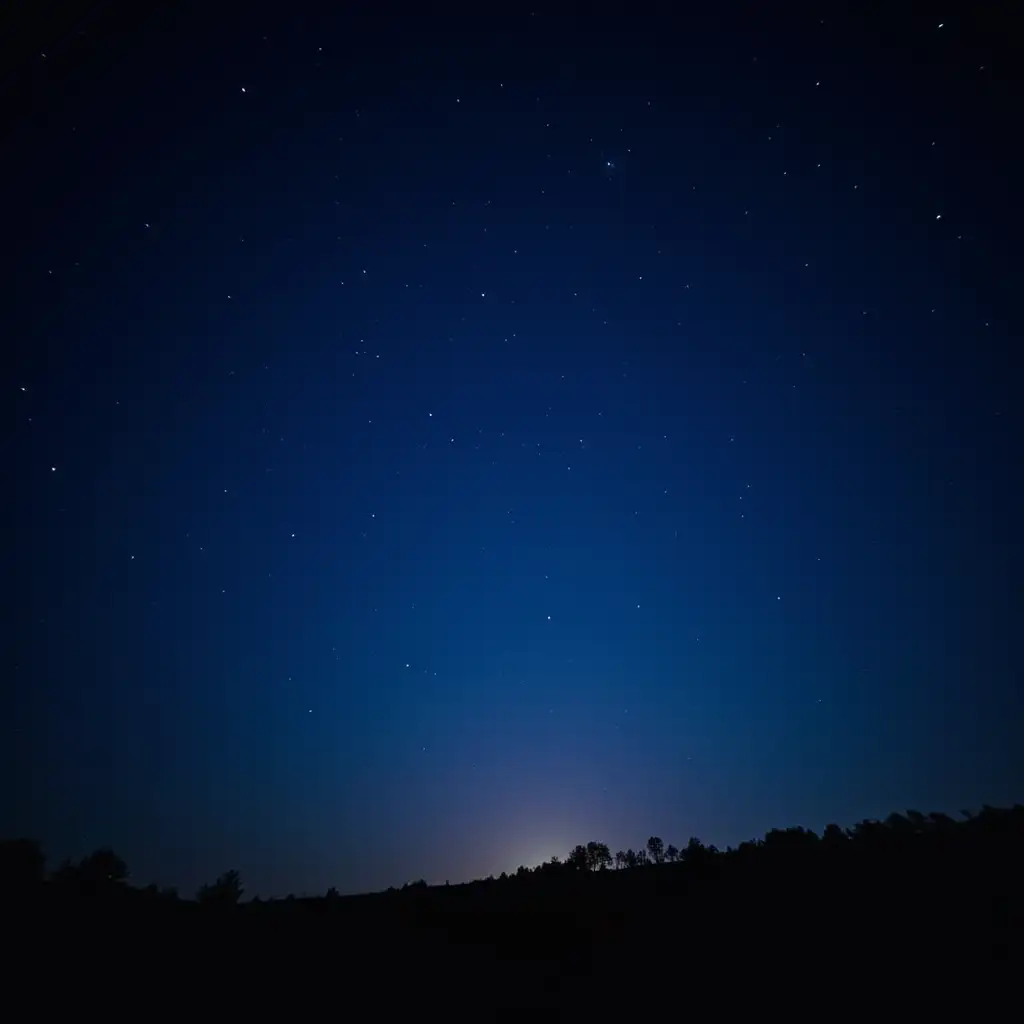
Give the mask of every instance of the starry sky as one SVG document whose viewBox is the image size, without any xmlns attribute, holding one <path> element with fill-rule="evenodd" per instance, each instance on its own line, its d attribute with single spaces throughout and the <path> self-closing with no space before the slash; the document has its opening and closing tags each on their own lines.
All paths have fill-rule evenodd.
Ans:
<svg viewBox="0 0 1024 1024">
<path fill-rule="evenodd" d="M 616 849 L 695 836 L 723 847 L 777 826 L 846 824 L 906 807 L 950 811 L 1021 799 L 1024 710 L 1018 657 L 1022 567 L 1018 403 L 1021 161 L 1014 156 L 1021 84 L 1006 25 L 994 13 L 825 4 L 806 10 L 720 4 L 573 20 L 530 6 L 465 16 L 394 16 L 371 5 L 339 5 L 339 14 L 257 3 L 243 18 L 205 12 L 33 15 L 5 72 L 18 99 L 8 118 L 6 397 L 8 660 L 0 714 L 3 777 L 0 832 L 39 837 L 53 860 L 112 844 L 140 881 L 194 887 L 232 866 L 263 896 L 468 879 L 539 862 L 595 838 Z"/>
</svg>

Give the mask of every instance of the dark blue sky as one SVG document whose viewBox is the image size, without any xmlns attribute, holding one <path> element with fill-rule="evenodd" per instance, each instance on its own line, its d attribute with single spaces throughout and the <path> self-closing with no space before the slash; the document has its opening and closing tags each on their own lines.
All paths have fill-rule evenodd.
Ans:
<svg viewBox="0 0 1024 1024">
<path fill-rule="evenodd" d="M 18 37 L 8 199 L 7 406 L 9 642 L 0 725 L 5 774 L 0 832 L 40 837 L 53 860 L 113 844 L 139 880 L 193 887 L 232 866 L 262 895 L 477 877 L 547 858 L 593 838 L 617 848 L 698 836 L 723 847 L 775 826 L 841 824 L 907 807 L 950 811 L 1021 799 L 1022 753 L 1019 403 L 1020 161 L 1014 159 L 1021 88 L 1006 24 L 879 8 L 787 14 L 717 4 L 670 15 L 563 20 L 539 8 L 468 18 L 301 13 L 294 4 L 237 15 L 40 18 Z"/>
</svg>

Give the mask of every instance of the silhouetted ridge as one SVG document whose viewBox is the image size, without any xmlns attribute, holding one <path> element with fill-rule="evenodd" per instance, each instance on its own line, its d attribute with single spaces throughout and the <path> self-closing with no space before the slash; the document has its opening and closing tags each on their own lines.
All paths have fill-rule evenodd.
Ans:
<svg viewBox="0 0 1024 1024">
<path fill-rule="evenodd" d="M 323 897 L 241 900 L 244 890 L 238 871 L 227 871 L 188 901 L 171 889 L 132 886 L 126 863 L 107 848 L 47 873 L 39 845 L 25 838 L 0 843 L 0 877 L 6 905 L 84 959 L 116 956 L 122 970 L 155 971 L 161 958 L 145 960 L 146 944 L 173 933 L 178 957 L 197 963 L 228 957 L 271 984 L 332 956 L 342 956 L 351 986 L 369 985 L 383 1001 L 464 998 L 474 1006 L 482 994 L 502 992 L 502 1007 L 630 1004 L 640 992 L 654 1000 L 683 964 L 695 984 L 710 984 L 715 972 L 771 963 L 799 963 L 801 972 L 854 970 L 922 972 L 933 980 L 949 969 L 962 979 L 975 970 L 995 972 L 1020 960 L 1024 927 L 1021 869 L 1024 859 L 1024 805 L 1004 809 L 987 807 L 958 821 L 945 814 L 910 811 L 845 829 L 829 824 L 821 836 L 801 827 L 771 830 L 763 838 L 721 851 L 692 838 L 680 848 L 651 836 L 642 848 L 611 853 L 608 845 L 592 841 L 540 866 L 465 884 L 429 886 L 423 880 L 380 893 L 342 898 L 333 888 Z M 403 984 L 376 989 L 371 979 L 383 964 L 402 972 Z"/>
</svg>

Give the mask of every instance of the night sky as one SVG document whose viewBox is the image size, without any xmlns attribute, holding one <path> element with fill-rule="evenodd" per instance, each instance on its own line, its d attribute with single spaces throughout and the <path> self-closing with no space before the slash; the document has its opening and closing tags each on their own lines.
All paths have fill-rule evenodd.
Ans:
<svg viewBox="0 0 1024 1024">
<path fill-rule="evenodd" d="M 42 4 L 8 45 L 6 246 L 7 667 L 0 707 L 1 833 L 40 838 L 52 862 L 110 844 L 128 861 L 134 881 L 194 887 L 236 867 L 250 893 L 358 892 L 416 879 L 461 881 L 539 862 L 594 838 L 616 849 L 695 836 L 724 848 L 775 826 L 845 824 L 908 807 L 951 812 L 1022 798 L 1024 701 L 1018 658 L 1022 601 L 1019 345 L 1021 76 L 1008 22 L 910 4 L 778 12 L 761 3 L 568 20 L 540 9 L 406 18 L 344 3 L 331 15 L 287 4 L 232 13 L 51 16 Z"/>
</svg>

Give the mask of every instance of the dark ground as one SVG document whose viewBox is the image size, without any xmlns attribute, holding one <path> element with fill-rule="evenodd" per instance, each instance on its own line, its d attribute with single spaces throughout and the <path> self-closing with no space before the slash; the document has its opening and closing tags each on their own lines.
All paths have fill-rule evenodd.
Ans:
<svg viewBox="0 0 1024 1024">
<path fill-rule="evenodd" d="M 48 885 L 28 899 L 18 898 L 5 930 L 13 934 L 12 991 L 27 980 L 37 1009 L 47 1003 L 120 1012 L 250 1013 L 426 1014 L 461 1019 L 522 1019 L 524 1014 L 615 1019 L 642 1014 L 726 1013 L 743 1008 L 845 1012 L 855 1004 L 874 1006 L 877 1013 L 905 1006 L 919 1013 L 959 1008 L 976 1015 L 1020 986 L 1024 952 L 1020 838 L 1005 836 L 969 844 L 881 850 L 788 852 L 775 863 L 762 851 L 756 863 L 718 854 L 706 863 L 653 866 L 620 872 L 576 873 L 355 897 L 213 907 L 141 899 L 138 890 L 73 894 Z"/>
</svg>

